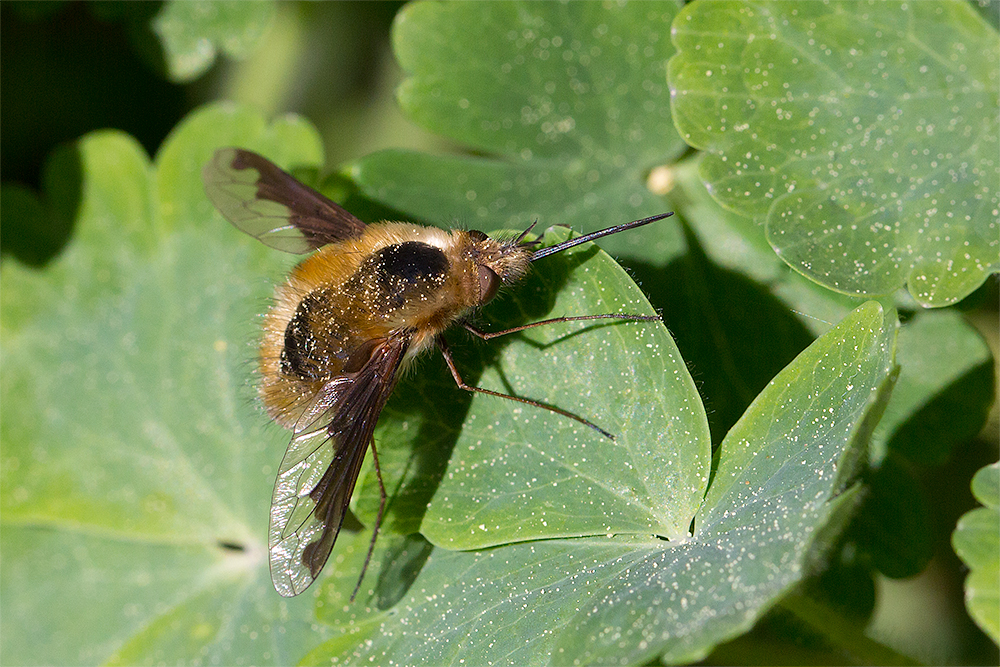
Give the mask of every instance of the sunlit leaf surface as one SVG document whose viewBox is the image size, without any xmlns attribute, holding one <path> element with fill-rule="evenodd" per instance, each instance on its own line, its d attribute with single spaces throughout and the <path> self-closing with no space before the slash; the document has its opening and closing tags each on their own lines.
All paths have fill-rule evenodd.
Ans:
<svg viewBox="0 0 1000 667">
<path fill-rule="evenodd" d="M 722 444 L 719 466 L 702 506 L 692 515 L 694 532 L 690 536 L 612 535 L 537 541 L 466 552 L 434 549 L 406 594 L 383 615 L 358 618 L 331 614 L 327 618 L 342 630 L 356 633 L 349 642 L 338 638 L 309 654 L 310 663 L 336 659 L 354 663 L 473 664 L 496 662 L 507 664 L 645 662 L 659 655 L 671 662 L 698 660 L 720 642 L 743 631 L 804 575 L 806 558 L 827 524 L 842 522 L 858 500 L 852 491 L 839 495 L 864 442 L 864 416 L 881 404 L 891 383 L 896 321 L 873 303 L 861 307 L 802 354 L 758 398 Z"/>
<path fill-rule="evenodd" d="M 968 3 L 927 1 L 862 3 L 692 2 L 675 21 L 674 42 L 678 50 L 669 69 L 676 124 L 689 143 L 708 152 L 701 169 L 715 196 L 727 207 L 766 223 L 769 243 L 790 266 L 831 289 L 857 295 L 888 294 L 905 283 L 914 298 L 926 305 L 948 305 L 967 295 L 1000 268 L 1000 188 L 1000 118 L 997 92 L 1000 37 Z"/>
<path fill-rule="evenodd" d="M 117 132 L 92 133 L 55 159 L 79 161 L 80 182 L 52 178 L 47 198 L 77 201 L 74 237 L 61 255 L 40 271 L 6 260 L 0 268 L 4 366 L 0 516 L 2 531 L 3 660 L 10 664 L 179 663 L 195 659 L 230 664 L 290 664 L 322 638 L 311 625 L 312 595 L 285 601 L 273 591 L 266 567 L 267 510 L 274 473 L 287 441 L 280 429 L 264 429 L 267 420 L 253 408 L 252 374 L 254 314 L 264 304 L 283 261 L 212 214 L 200 185 L 200 169 L 216 146 L 238 142 L 287 162 L 316 164 L 320 145 L 313 129 L 291 118 L 267 127 L 257 115 L 212 108 L 198 114 L 175 132 L 152 164 L 133 140 Z M 74 173 L 54 163 L 54 173 Z"/>
</svg>

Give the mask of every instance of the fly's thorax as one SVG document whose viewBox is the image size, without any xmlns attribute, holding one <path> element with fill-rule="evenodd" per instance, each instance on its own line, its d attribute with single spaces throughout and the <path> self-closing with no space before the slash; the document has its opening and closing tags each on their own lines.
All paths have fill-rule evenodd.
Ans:
<svg viewBox="0 0 1000 667">
<path fill-rule="evenodd" d="M 270 415 L 286 426 L 292 423 L 329 380 L 358 371 L 364 364 L 371 343 L 404 330 L 411 340 L 407 359 L 431 347 L 435 337 L 471 310 L 492 300 L 500 284 L 519 281 L 529 269 L 531 252 L 515 241 L 495 240 L 478 231 L 445 230 L 403 223 L 371 224 L 360 237 L 325 246 L 294 269 L 285 283 L 277 289 L 274 305 L 266 316 L 261 350 L 262 396 Z"/>
</svg>

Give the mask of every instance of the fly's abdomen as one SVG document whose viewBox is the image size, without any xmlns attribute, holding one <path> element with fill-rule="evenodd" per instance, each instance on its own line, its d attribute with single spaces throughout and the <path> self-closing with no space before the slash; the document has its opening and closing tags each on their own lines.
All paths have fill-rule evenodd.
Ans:
<svg viewBox="0 0 1000 667">
<path fill-rule="evenodd" d="M 407 316 L 408 311 L 418 309 L 426 312 L 429 305 L 438 300 L 449 271 L 449 262 L 443 251 L 436 247 L 422 242 L 409 241 L 382 247 L 364 260 L 351 278 L 344 285 L 317 289 L 303 297 L 285 328 L 280 359 L 280 371 L 285 376 L 304 381 L 326 380 L 344 371 L 357 347 L 366 340 L 386 337 L 393 329 L 413 327 Z"/>
<path fill-rule="evenodd" d="M 343 320 L 344 307 L 334 290 L 323 288 L 313 291 L 302 299 L 285 328 L 282 349 L 280 355 L 280 370 L 283 375 L 306 381 L 328 379 L 340 372 L 346 362 L 349 352 L 349 328 Z"/>
</svg>

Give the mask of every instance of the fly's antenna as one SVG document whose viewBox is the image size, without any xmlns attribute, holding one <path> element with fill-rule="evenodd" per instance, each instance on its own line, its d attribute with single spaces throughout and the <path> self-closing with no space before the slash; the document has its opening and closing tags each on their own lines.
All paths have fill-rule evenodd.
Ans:
<svg viewBox="0 0 1000 667">
<path fill-rule="evenodd" d="M 530 233 L 533 228 L 537 225 L 538 221 L 537 219 L 527 228 L 514 240 L 513 244 L 521 244 L 523 241 L 526 235 Z M 529 242 L 530 243 L 537 243 L 537 241 Z"/>
</svg>

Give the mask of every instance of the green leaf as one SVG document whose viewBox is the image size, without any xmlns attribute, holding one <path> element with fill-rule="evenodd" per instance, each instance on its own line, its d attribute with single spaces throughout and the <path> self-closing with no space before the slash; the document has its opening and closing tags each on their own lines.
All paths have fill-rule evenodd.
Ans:
<svg viewBox="0 0 1000 667">
<path fill-rule="evenodd" d="M 933 516 L 912 465 L 941 466 L 958 444 L 970 440 L 981 429 L 995 394 L 992 355 L 982 336 L 955 311 L 917 311 L 900 330 L 897 360 L 901 370 L 884 416 L 872 435 L 870 460 L 875 469 L 865 480 L 870 488 L 851 533 L 881 572 L 893 577 L 909 577 L 921 572 L 934 552 L 931 525 Z M 726 211 L 710 199 L 694 173 L 698 162 L 687 162 L 675 170 L 678 184 L 689 198 L 682 209 L 711 263 L 704 271 L 705 279 L 691 281 L 700 294 L 721 291 L 722 299 L 703 297 L 692 300 L 709 304 L 690 331 L 677 323 L 685 310 L 660 296 L 656 287 L 650 287 L 650 296 L 666 306 L 667 325 L 677 336 L 684 358 L 693 368 L 706 396 L 711 397 L 714 421 L 728 411 L 726 396 L 736 394 L 741 376 L 737 370 L 750 364 L 723 361 L 745 340 L 757 348 L 747 351 L 744 357 L 771 359 L 783 353 L 777 342 L 786 340 L 792 312 L 813 332 L 823 332 L 829 322 L 843 317 L 855 298 L 839 295 L 812 283 L 782 264 L 766 244 L 762 228 L 750 219 Z M 733 287 L 723 290 L 712 287 L 727 276 L 717 266 L 753 279 L 784 304 L 783 308 L 766 310 L 766 299 L 733 297 Z M 767 330 L 767 336 L 749 334 L 725 339 L 725 345 L 713 346 L 712 338 L 723 338 L 734 326 L 707 337 L 705 330 L 727 318 L 739 319 L 747 331 Z M 754 315 L 766 311 L 766 324 L 755 326 Z"/>
<path fill-rule="evenodd" d="M 973 495 L 985 506 L 970 511 L 961 517 L 952 536 L 952 542 L 957 554 L 969 566 L 970 571 L 965 583 L 966 603 L 969 613 L 976 622 L 996 643 L 1000 643 L 1000 593 L 997 583 L 1000 578 L 1000 507 L 1000 464 L 995 463 L 979 470 L 972 482 Z"/>
<path fill-rule="evenodd" d="M 239 0 L 214 0 L 210 2 L 165 2 L 152 21 L 152 29 L 161 40 L 167 72 L 171 80 L 180 83 L 196 79 L 212 65 L 220 51 L 234 58 L 243 58 L 257 48 L 263 35 L 271 25 L 275 10 L 274 2 L 268 1 L 246 2 Z"/>
<path fill-rule="evenodd" d="M 858 299 L 831 292 L 797 274 L 777 258 L 764 238 L 763 227 L 746 218 L 727 211 L 712 199 L 697 173 L 699 159 L 687 160 L 672 169 L 675 180 L 673 195 L 688 231 L 686 256 L 661 269 L 637 265 L 629 266 L 653 303 L 664 312 L 664 319 L 706 399 L 714 443 L 718 443 L 769 381 L 816 337 L 828 330 L 862 302 Z M 885 297 L 883 306 L 891 306 L 894 300 Z"/>
<path fill-rule="evenodd" d="M 401 535 L 381 532 L 373 550 L 371 559 L 355 600 L 351 600 L 367 557 L 370 544 L 370 532 L 351 533 L 339 538 L 328 567 L 332 570 L 324 580 L 316 605 L 316 616 L 319 621 L 336 627 L 338 636 L 333 641 L 343 642 L 345 650 L 353 650 L 364 634 L 370 633 L 376 624 L 395 614 L 394 605 L 399 602 L 410 588 L 435 548 L 419 535 Z M 306 655 L 301 664 L 317 664 L 321 659 Z M 315 647 L 318 652 L 328 652 L 328 643 Z"/>
<path fill-rule="evenodd" d="M 288 435 L 260 428 L 267 420 L 251 411 L 250 367 L 254 314 L 268 296 L 267 277 L 277 279 L 292 260 L 237 233 L 214 212 L 203 193 L 199 172 L 217 147 L 236 144 L 264 153 L 286 167 L 315 165 L 321 152 L 315 132 L 293 116 L 267 127 L 259 116 L 223 105 L 200 111 L 170 135 L 152 166 L 133 140 L 114 131 L 87 136 L 63 156 L 79 162 L 80 182 L 54 182 L 48 200 L 69 201 L 76 195 L 75 234 L 64 252 L 40 273 L 9 261 L 2 266 L 2 345 L 12 361 L 4 367 L 2 437 L 3 621 L 18 640 L 5 645 L 5 658 L 35 664 L 176 662 L 196 655 L 218 662 L 289 663 L 327 636 L 309 631 L 314 594 L 285 602 L 270 589 L 263 542 L 270 489 Z M 536 408 L 471 397 L 459 390 L 440 363 L 427 384 L 420 373 L 412 380 L 415 397 L 428 390 L 433 400 L 415 404 L 426 427 L 416 428 L 405 383 L 382 421 L 378 438 L 389 482 L 405 479 L 430 492 L 419 505 L 394 488 L 386 532 L 386 550 L 397 543 L 387 528 L 407 522 L 418 528 L 432 496 L 431 510 L 451 518 L 469 510 L 485 495 L 477 488 L 462 500 L 452 493 L 480 472 L 463 470 L 467 457 L 449 463 L 449 449 L 427 450 L 426 430 L 461 443 L 463 458 L 476 437 L 490 439 L 479 451 L 497 458 L 497 433 L 538 445 L 520 449 L 520 456 L 544 453 L 535 490 L 530 479 L 521 494 L 527 502 L 560 503 L 586 518 L 605 516 L 596 499 L 621 518 L 598 527 L 548 507 L 553 526 L 502 506 L 495 521 L 526 519 L 518 539 L 613 529 L 683 535 L 704 492 L 711 457 L 704 415 L 696 406 L 697 392 L 664 327 L 658 322 L 610 322 L 532 330 L 455 355 L 468 379 L 504 390 L 503 376 L 526 392 L 593 419 L 619 436 L 615 449 L 585 426 Z M 515 297 L 501 297 L 484 325 L 531 321 L 546 313 L 652 312 L 638 289 L 608 257 L 591 245 L 545 259 Z M 401 596 L 400 558 L 416 573 L 430 545 L 409 537 L 412 546 L 376 558 L 370 575 L 379 604 L 390 605 Z M 352 589 L 366 545 L 346 533 L 330 567 Z M 56 630 L 78 616 L 104 620 L 71 635 Z M 396 477 L 395 469 L 418 461 L 448 472 L 446 481 L 418 467 Z M 606 496 L 581 496 L 587 476 L 608 487 Z M 441 541 L 457 541 L 446 519 L 429 532 Z M 598 478 L 608 457 L 620 459 L 618 477 Z M 516 539 L 502 531 L 476 534 L 472 543 Z M 622 394 L 612 399 L 591 382 L 614 385 Z M 546 239 L 566 238 L 566 230 L 552 229 Z M 350 555 L 355 563 L 340 570 L 336 564 Z"/>
<path fill-rule="evenodd" d="M 267 128 L 259 116 L 214 106 L 194 115 L 171 136 L 152 165 L 134 140 L 118 132 L 92 133 L 53 159 L 77 161 L 80 181 L 51 179 L 45 199 L 56 202 L 76 201 L 73 238 L 62 253 L 41 272 L 7 260 L 0 267 L 3 355 L 0 493 L 4 660 L 12 664 L 47 664 L 179 662 L 199 657 L 206 662 L 289 664 L 322 639 L 310 624 L 311 596 L 286 602 L 274 593 L 267 573 L 265 540 L 270 486 L 288 437 L 278 431 L 262 431 L 265 418 L 253 411 L 248 379 L 254 312 L 269 294 L 266 276 L 280 276 L 280 259 L 212 214 L 199 183 L 199 170 L 217 146 L 237 141 L 287 162 L 314 162 L 320 151 L 317 134 L 294 117 Z"/>
<path fill-rule="evenodd" d="M 657 657 L 670 662 L 698 660 L 718 643 L 744 631 L 807 573 L 807 562 L 827 538 L 826 528 L 842 526 L 859 499 L 855 488 L 837 496 L 862 449 L 869 412 L 883 403 L 892 379 L 895 318 L 874 304 L 865 304 L 804 352 L 762 393 L 722 444 L 718 469 L 702 506 L 692 515 L 694 534 L 669 540 L 642 534 L 534 541 L 469 552 L 449 552 L 435 547 L 407 594 L 375 620 L 349 626 L 346 621 L 335 621 L 339 630 L 358 630 L 349 642 L 338 638 L 309 654 L 311 663 L 334 659 L 363 663 L 451 664 L 642 663 Z M 516 461 L 497 460 L 494 467 L 515 467 Z"/>
<path fill-rule="evenodd" d="M 676 18 L 673 38 L 678 50 L 669 67 L 676 125 L 690 144 L 708 151 L 701 173 L 721 203 L 766 224 L 768 241 L 787 264 L 825 286 L 849 294 L 887 294 L 906 283 L 912 296 L 923 305 L 948 305 L 967 295 L 1000 268 L 1000 228 L 997 223 L 999 162 L 997 78 L 1000 41 L 997 34 L 967 3 L 799 3 L 763 2 L 693 2 Z"/>
<path fill-rule="evenodd" d="M 834 473 L 833 469 L 790 469 L 786 467 L 790 456 L 804 456 L 804 448 L 812 446 L 822 450 L 827 442 L 852 441 L 867 411 L 886 398 L 886 391 L 894 380 L 894 357 L 897 323 L 894 316 L 887 317 L 878 303 L 870 302 L 860 307 L 796 358 L 751 405 L 744 416 L 728 433 L 722 445 L 725 456 L 721 457 L 704 505 L 710 509 L 704 520 L 712 528 L 731 526 L 735 520 L 731 515 L 735 508 L 766 501 L 782 488 L 775 485 L 775 477 L 785 484 L 815 483 Z M 776 457 L 771 449 L 753 445 L 760 441 L 773 443 L 784 456 Z M 835 471 L 841 475 L 854 473 L 852 469 Z"/>
<path fill-rule="evenodd" d="M 672 3 L 627 4 L 506 2 L 502 3 L 413 3 L 403 8 L 394 26 L 393 41 L 398 60 L 410 76 L 398 91 L 401 105 L 419 124 L 486 155 L 450 157 L 387 150 L 356 161 L 348 172 L 368 196 L 423 220 L 451 223 L 455 221 L 488 231 L 504 228 L 522 229 L 538 218 L 543 225 L 564 224 L 586 231 L 671 210 L 644 186 L 648 170 L 676 158 L 685 148 L 671 122 L 668 92 L 665 83 L 666 61 L 674 52 L 667 35 L 678 6 Z M 625 254 L 665 264 L 683 248 L 675 221 L 607 240 L 603 247 L 613 254 Z"/>
<path fill-rule="evenodd" d="M 490 390 L 527 397 L 589 419 L 615 436 L 614 442 L 579 423 L 540 408 L 479 394 L 469 401 L 437 358 L 423 363 L 420 374 L 400 386 L 385 413 L 400 418 L 386 422 L 377 434 L 383 477 L 391 484 L 397 531 L 421 531 L 434 545 L 470 549 L 527 540 L 614 533 L 653 533 L 672 538 L 684 535 L 704 494 L 711 458 L 711 443 L 697 391 L 669 333 L 660 322 L 602 321 L 545 325 L 478 345 L 463 335 L 465 346 L 451 345 L 465 381 Z M 481 328 L 495 331 L 553 317 L 607 313 L 655 314 L 637 284 L 607 255 L 588 243 L 537 262 L 530 278 L 483 310 Z M 379 498 L 373 475 L 369 475 L 362 515 L 373 520 Z M 551 228 L 544 233 L 546 244 L 568 238 L 566 228 Z"/>
<path fill-rule="evenodd" d="M 726 270 L 742 275 L 765 287 L 791 311 L 814 336 L 822 334 L 862 303 L 862 299 L 833 292 L 818 285 L 792 270 L 777 257 L 767 241 L 764 227 L 756 220 L 723 208 L 712 196 L 700 177 L 701 165 L 705 158 L 699 157 L 678 165 L 674 170 L 676 182 L 686 198 L 683 208 L 683 213 L 701 248 L 713 264 Z M 878 299 L 886 308 L 894 304 L 891 298 Z"/>
</svg>

